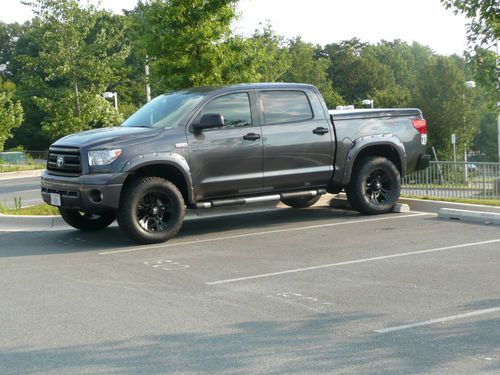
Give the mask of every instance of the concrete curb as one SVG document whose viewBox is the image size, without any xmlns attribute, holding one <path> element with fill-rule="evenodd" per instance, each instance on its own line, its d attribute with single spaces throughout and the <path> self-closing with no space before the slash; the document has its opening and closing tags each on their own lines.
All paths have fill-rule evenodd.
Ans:
<svg viewBox="0 0 500 375">
<path fill-rule="evenodd" d="M 30 230 L 71 229 L 60 216 L 39 216 L 17 215 L 10 215 L 0 214 L 0 230 L 8 231 L 10 230 L 17 231 L 21 230 L 26 231 Z M 188 210 L 185 219 L 186 221 L 218 217 L 239 214 L 250 214 L 269 211 L 288 207 L 277 201 L 273 202 L 266 202 L 254 204 L 246 206 L 234 206 L 206 209 Z M 324 194 L 314 206 L 327 206 L 333 195 L 329 194 Z"/>
<path fill-rule="evenodd" d="M 411 198 L 400 198 L 397 202 L 408 204 L 412 210 L 425 212 L 438 213 L 440 209 L 445 208 L 451 209 L 466 210 L 482 212 L 487 212 L 500 213 L 500 207 L 482 205 L 462 203 L 447 202 L 443 201 L 423 200 Z"/>
<path fill-rule="evenodd" d="M 61 216 L 52 216 L 18 215 L 10 215 L 0 214 L 0 230 L 17 230 L 21 229 L 25 230 L 36 229 L 50 229 L 62 225 L 67 226 Z"/>
<path fill-rule="evenodd" d="M 482 205 L 450 202 L 441 201 L 425 200 L 410 198 L 400 198 L 397 204 L 407 205 L 413 211 L 417 211 L 433 213 L 438 213 L 443 208 L 484 212 L 500 213 L 500 207 Z M 334 195 L 330 204 L 331 207 L 341 209 L 352 209 L 352 208 L 347 200 L 345 193 Z"/>
<path fill-rule="evenodd" d="M 494 224 L 500 224 L 500 213 L 484 212 L 465 210 L 443 208 L 438 211 L 438 218 L 447 219 L 458 220 L 466 222 Z"/>
<path fill-rule="evenodd" d="M 14 172 L 4 172 L 0 173 L 0 181 L 7 180 L 19 179 L 22 178 L 39 177 L 43 171 L 43 169 L 39 169 L 41 170 L 18 171 Z"/>
<path fill-rule="evenodd" d="M 478 205 L 436 201 L 423 200 L 406 198 L 401 198 L 392 212 L 403 213 L 414 211 L 420 211 L 424 212 L 437 213 L 443 208 L 481 212 L 490 212 L 500 214 L 500 207 Z M 0 214 L 0 230 L 28 230 L 71 229 L 60 216 L 30 216 L 8 215 Z M 206 209 L 190 210 L 186 216 L 186 220 L 192 220 L 224 216 L 234 214 L 249 214 L 284 208 L 288 207 L 280 202 L 267 202 L 258 204 L 246 206 L 237 206 Z M 352 208 L 346 198 L 345 194 L 341 193 L 336 195 L 328 194 L 323 195 L 317 203 L 312 207 L 322 207 L 329 206 L 333 208 L 351 210 Z"/>
</svg>

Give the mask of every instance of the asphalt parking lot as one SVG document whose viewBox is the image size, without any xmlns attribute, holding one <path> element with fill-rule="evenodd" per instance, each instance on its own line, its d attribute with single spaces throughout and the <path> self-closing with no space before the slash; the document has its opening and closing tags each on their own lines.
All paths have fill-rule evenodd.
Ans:
<svg viewBox="0 0 500 375">
<path fill-rule="evenodd" d="M 306 210 L 280 209 L 257 213 L 189 220 L 175 239 L 161 245 L 137 246 L 129 242 L 116 227 L 97 233 L 83 233 L 72 230 L 17 232 L 0 232 L 0 374 L 292 374 L 500 374 L 500 231 L 498 226 L 439 220 L 434 214 L 416 212 L 378 216 L 362 216 L 354 212 L 321 207 Z"/>
</svg>

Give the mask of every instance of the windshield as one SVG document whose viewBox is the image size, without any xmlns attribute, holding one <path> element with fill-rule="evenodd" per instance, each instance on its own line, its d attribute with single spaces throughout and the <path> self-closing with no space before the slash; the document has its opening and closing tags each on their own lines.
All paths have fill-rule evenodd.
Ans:
<svg viewBox="0 0 500 375">
<path fill-rule="evenodd" d="M 188 113 L 203 99 L 204 95 L 200 93 L 178 92 L 162 95 L 157 97 L 142 107 L 124 122 L 121 126 L 128 127 L 138 127 L 161 128 L 166 129 L 178 126 L 183 117 Z"/>
</svg>

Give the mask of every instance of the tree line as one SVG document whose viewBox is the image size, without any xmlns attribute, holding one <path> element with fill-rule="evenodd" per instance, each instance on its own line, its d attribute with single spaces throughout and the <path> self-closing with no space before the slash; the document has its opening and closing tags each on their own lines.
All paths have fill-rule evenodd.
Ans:
<svg viewBox="0 0 500 375">
<path fill-rule="evenodd" d="M 38 0 L 27 2 L 36 16 L 24 24 L 0 24 L 0 150 L 18 148 L 33 150 L 47 149 L 54 140 L 69 133 L 100 127 L 117 125 L 146 102 L 146 85 L 150 86 L 153 97 L 168 91 L 195 86 L 250 82 L 301 82 L 313 84 L 321 91 L 329 108 L 349 104 L 360 107 L 363 99 L 373 100 L 375 107 L 419 107 L 428 121 L 430 145 L 435 147 L 440 159 L 450 159 L 452 154 L 451 134 L 456 132 L 458 152 L 473 151 L 484 160 L 498 161 L 495 105 L 498 98 L 496 55 L 476 38 L 473 50 L 464 56 L 443 56 L 416 42 L 411 44 L 398 40 L 370 44 L 354 39 L 320 46 L 308 43 L 298 37 L 288 40 L 274 32 L 271 25 L 263 25 L 247 38 L 231 32 L 231 23 L 236 17 L 236 0 L 162 0 L 139 1 L 134 9 L 120 15 L 72 0 Z M 107 91 L 118 92 L 118 110 L 101 95 Z M 468 90 L 465 84 L 469 79 L 477 82 L 476 88 Z M 454 7 L 453 1 L 443 1 L 444 5 Z"/>
</svg>

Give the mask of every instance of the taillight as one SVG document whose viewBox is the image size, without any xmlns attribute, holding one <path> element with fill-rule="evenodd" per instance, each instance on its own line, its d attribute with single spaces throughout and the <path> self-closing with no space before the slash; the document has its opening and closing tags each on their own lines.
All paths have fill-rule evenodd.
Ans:
<svg viewBox="0 0 500 375">
<path fill-rule="evenodd" d="M 427 141 L 427 127 L 426 120 L 424 119 L 413 119 L 412 122 L 413 127 L 420 133 L 421 137 L 421 143 L 422 145 L 426 145 Z"/>
</svg>

